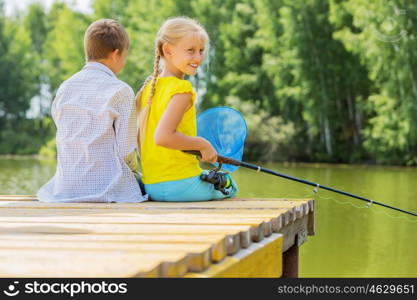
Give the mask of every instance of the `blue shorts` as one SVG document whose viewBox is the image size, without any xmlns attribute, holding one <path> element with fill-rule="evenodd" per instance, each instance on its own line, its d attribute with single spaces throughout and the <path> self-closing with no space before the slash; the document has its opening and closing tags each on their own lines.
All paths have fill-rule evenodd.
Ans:
<svg viewBox="0 0 417 300">
<path fill-rule="evenodd" d="M 192 177 L 184 179 L 151 184 L 145 184 L 145 189 L 151 199 L 155 201 L 189 202 L 194 201 L 204 201 L 234 197 L 238 190 L 237 186 L 228 173 L 227 175 L 231 181 L 231 186 L 225 190 L 230 194 L 226 195 L 215 189 L 213 184 L 201 180 L 199 176 Z M 208 171 L 203 171 L 203 173 L 208 173 Z"/>
</svg>

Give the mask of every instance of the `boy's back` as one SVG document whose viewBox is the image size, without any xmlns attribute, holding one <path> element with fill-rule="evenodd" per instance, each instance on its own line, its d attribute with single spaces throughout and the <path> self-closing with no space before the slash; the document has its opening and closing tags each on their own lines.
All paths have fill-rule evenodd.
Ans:
<svg viewBox="0 0 417 300">
<path fill-rule="evenodd" d="M 133 174 L 124 161 L 124 157 L 136 149 L 136 125 L 134 97 L 132 89 L 126 84 L 116 78 L 110 69 L 99 63 L 90 62 L 80 71 L 62 84 L 52 105 L 52 116 L 57 127 L 56 141 L 57 145 L 57 171 L 55 175 L 38 193 L 39 200 L 49 202 L 109 202 L 113 201 L 130 202 L 137 202 L 142 200 L 140 189 Z"/>
<path fill-rule="evenodd" d="M 37 196 L 40 201 L 49 202 L 138 202 L 146 200 L 142 195 L 136 179 L 131 169 L 127 164 L 137 148 L 136 108 L 133 90 L 125 83 L 117 79 L 116 74 L 124 66 L 120 63 L 108 66 L 96 61 L 88 61 L 82 70 L 74 75 L 63 83 L 58 90 L 52 106 L 52 116 L 56 125 L 57 165 L 55 176 L 38 191 Z"/>
</svg>

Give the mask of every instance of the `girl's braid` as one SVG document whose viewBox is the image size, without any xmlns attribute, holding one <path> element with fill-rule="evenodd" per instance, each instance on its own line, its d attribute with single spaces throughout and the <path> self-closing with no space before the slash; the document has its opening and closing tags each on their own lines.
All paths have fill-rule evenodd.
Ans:
<svg viewBox="0 0 417 300">
<path fill-rule="evenodd" d="M 153 95 L 154 96 L 156 88 L 156 81 L 158 76 L 160 72 L 159 67 L 161 56 L 159 52 L 158 47 L 156 47 L 155 51 L 154 68 L 152 78 L 150 96 L 149 94 L 148 105 L 152 104 L 151 103 Z"/>
<path fill-rule="evenodd" d="M 156 89 L 156 84 L 157 78 L 160 72 L 159 69 L 159 65 L 161 56 L 157 47 L 155 53 L 154 66 L 154 70 L 152 75 L 147 78 L 139 91 L 136 96 L 137 111 L 138 117 L 138 124 L 139 128 L 138 141 L 139 149 L 141 144 L 143 145 L 146 129 L 150 108 L 152 101 L 152 97 L 154 96 Z M 141 104 L 141 95 L 144 89 L 149 82 L 151 80 L 151 89 L 147 104 L 142 109 Z"/>
</svg>

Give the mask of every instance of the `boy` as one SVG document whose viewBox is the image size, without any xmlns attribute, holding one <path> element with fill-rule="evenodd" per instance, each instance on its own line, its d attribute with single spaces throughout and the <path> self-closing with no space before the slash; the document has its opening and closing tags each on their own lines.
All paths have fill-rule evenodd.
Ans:
<svg viewBox="0 0 417 300">
<path fill-rule="evenodd" d="M 135 102 L 133 90 L 125 83 L 115 77 L 124 66 L 129 46 L 129 38 L 123 26 L 114 20 L 108 19 L 101 19 L 91 24 L 86 31 L 84 41 L 86 64 L 83 69 L 61 84 L 52 105 L 52 116 L 57 127 L 56 139 L 57 149 L 57 169 L 53 178 L 38 191 L 37 198 L 44 202 L 140 202 L 147 199 L 147 195 L 143 196 L 134 174 L 139 169 L 136 155 L 137 143 L 137 136 Z"/>
</svg>

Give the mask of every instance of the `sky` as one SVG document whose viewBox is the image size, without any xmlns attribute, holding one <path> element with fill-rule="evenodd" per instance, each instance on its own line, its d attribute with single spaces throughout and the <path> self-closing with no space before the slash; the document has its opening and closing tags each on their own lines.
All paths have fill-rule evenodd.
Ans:
<svg viewBox="0 0 417 300">
<path fill-rule="evenodd" d="M 44 4 L 45 7 L 49 9 L 53 2 L 56 2 L 57 0 L 5 0 L 5 11 L 6 15 L 10 16 L 11 15 L 17 10 L 23 10 L 30 4 L 36 2 Z M 69 4 L 70 6 L 76 10 L 87 13 L 92 11 L 91 10 L 90 6 L 91 0 L 59 0 L 61 2 L 65 2 Z"/>
</svg>

